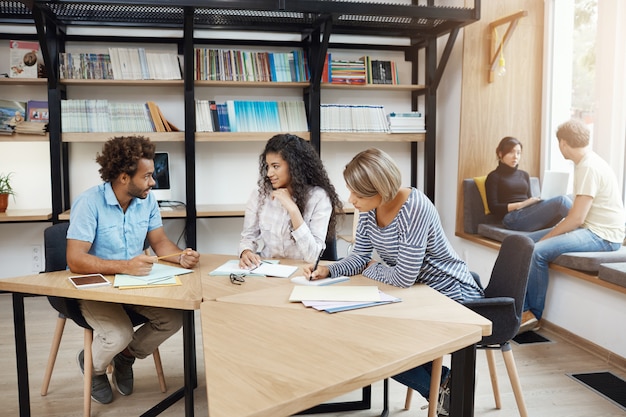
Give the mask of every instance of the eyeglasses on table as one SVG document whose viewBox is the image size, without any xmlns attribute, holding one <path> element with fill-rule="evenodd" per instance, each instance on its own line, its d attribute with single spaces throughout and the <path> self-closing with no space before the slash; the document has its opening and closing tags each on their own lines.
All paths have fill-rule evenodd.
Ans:
<svg viewBox="0 0 626 417">
<path fill-rule="evenodd" d="M 240 285 L 245 282 L 245 274 L 238 274 L 232 273 L 228 276 L 230 277 L 230 282 L 235 285 Z"/>
</svg>

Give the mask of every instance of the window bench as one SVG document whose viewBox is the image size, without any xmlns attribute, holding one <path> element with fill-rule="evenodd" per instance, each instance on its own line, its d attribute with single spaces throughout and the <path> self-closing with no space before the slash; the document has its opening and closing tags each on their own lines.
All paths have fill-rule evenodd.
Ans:
<svg viewBox="0 0 626 417">
<path fill-rule="evenodd" d="M 622 246 L 619 250 L 612 252 L 588 252 L 566 253 L 561 255 L 550 264 L 550 268 L 601 286 L 626 294 L 626 246 Z M 527 234 L 527 232 L 520 232 L 507 229 L 491 215 L 486 215 L 481 197 L 477 187 L 473 179 L 464 179 L 463 184 L 464 232 L 456 232 L 457 236 L 488 247 L 499 249 L 501 241 L 508 235 L 517 234 Z M 532 176 L 531 181 L 532 195 L 539 195 L 539 180 Z"/>
</svg>

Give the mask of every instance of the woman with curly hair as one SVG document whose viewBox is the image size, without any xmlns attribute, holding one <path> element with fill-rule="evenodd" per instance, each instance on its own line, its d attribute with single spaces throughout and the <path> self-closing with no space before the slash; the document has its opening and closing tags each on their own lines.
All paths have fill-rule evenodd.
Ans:
<svg viewBox="0 0 626 417">
<path fill-rule="evenodd" d="M 310 143 L 295 135 L 289 134 L 279 134 L 269 139 L 259 159 L 260 175 L 257 188 L 250 197 L 246 207 L 243 229 L 239 246 L 240 268 L 252 268 L 260 264 L 262 258 L 285 258 L 302 259 L 308 262 L 314 262 L 323 250 L 328 236 L 335 236 L 338 214 L 343 213 L 343 205 L 330 181 L 320 158 Z"/>
</svg>

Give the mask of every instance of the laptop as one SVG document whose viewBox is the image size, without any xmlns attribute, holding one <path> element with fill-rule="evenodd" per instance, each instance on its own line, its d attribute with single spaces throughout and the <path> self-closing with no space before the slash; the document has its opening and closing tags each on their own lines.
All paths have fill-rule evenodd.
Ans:
<svg viewBox="0 0 626 417">
<path fill-rule="evenodd" d="M 549 171 L 544 171 L 543 182 L 541 190 L 540 200 L 546 200 L 558 196 L 567 194 L 569 181 L 569 172 Z"/>
</svg>

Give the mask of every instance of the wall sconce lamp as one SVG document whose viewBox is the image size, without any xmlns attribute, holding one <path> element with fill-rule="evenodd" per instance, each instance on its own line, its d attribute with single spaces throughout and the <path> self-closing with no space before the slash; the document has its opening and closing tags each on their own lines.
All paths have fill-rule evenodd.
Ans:
<svg viewBox="0 0 626 417">
<path fill-rule="evenodd" d="M 528 15 L 528 11 L 520 11 L 509 16 L 498 19 L 489 24 L 489 28 L 491 35 L 490 60 L 488 78 L 489 83 L 494 82 L 494 74 L 496 73 L 501 76 L 506 73 L 504 53 L 504 47 L 510 38 L 520 19 Z M 498 35 L 497 27 L 509 23 L 509 25 L 503 37 L 500 39 Z"/>
</svg>

